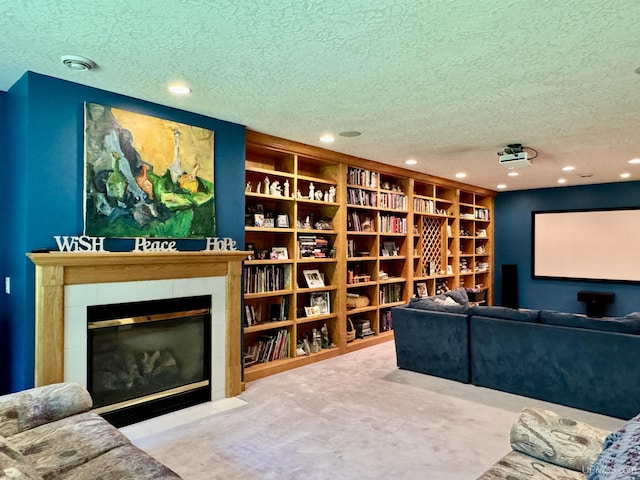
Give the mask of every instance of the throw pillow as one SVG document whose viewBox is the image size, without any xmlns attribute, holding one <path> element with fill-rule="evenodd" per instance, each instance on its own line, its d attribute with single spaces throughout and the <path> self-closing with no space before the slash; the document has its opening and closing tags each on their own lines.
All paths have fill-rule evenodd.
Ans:
<svg viewBox="0 0 640 480">
<path fill-rule="evenodd" d="M 453 299 L 457 303 L 464 306 L 468 306 L 469 300 L 467 292 L 464 286 L 456 289 L 449 291 L 443 294 L 446 297 Z"/>
<path fill-rule="evenodd" d="M 540 313 L 541 322 L 546 324 L 604 331 L 640 335 L 640 318 L 626 317 L 618 318 L 614 317 L 594 318 L 576 314 L 543 310 Z"/>
<path fill-rule="evenodd" d="M 596 460 L 588 469 L 588 480 L 612 480 L 635 479 L 640 478 L 640 414 L 630 420 L 619 430 L 610 434 L 605 440 L 602 451 Z"/>
<path fill-rule="evenodd" d="M 552 411 L 539 408 L 525 408 L 521 412 L 511 428 L 510 439 L 512 448 L 537 459 L 580 472 L 586 472 L 588 468 L 597 458 L 602 448 L 603 442 L 609 432 L 578 421 L 564 418 Z"/>
<path fill-rule="evenodd" d="M 443 306 L 451 305 L 455 306 L 460 305 L 460 304 L 456 302 L 453 298 L 449 297 L 447 297 L 443 299 L 436 297 L 433 302 L 439 305 L 445 305 Z"/>
<path fill-rule="evenodd" d="M 410 308 L 432 311 L 450 313 L 462 314 L 466 313 L 466 307 L 458 304 L 452 305 L 440 305 L 436 303 L 434 297 L 427 298 L 412 298 L 407 306 Z"/>
</svg>

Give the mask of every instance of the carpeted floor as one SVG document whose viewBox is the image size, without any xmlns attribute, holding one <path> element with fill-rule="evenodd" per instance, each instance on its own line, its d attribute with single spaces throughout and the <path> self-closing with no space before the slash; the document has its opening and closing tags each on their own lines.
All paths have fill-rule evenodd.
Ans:
<svg viewBox="0 0 640 480">
<path fill-rule="evenodd" d="M 508 394 L 397 369 L 393 341 L 249 383 L 246 390 L 240 397 L 177 412 L 121 429 L 136 444 L 177 472 L 186 480 L 332 479 L 434 479 L 439 480 L 474 479 L 509 451 L 509 429 L 519 410 L 528 405 L 545 406 L 562 414 L 610 430 L 617 429 L 624 421 Z"/>
</svg>

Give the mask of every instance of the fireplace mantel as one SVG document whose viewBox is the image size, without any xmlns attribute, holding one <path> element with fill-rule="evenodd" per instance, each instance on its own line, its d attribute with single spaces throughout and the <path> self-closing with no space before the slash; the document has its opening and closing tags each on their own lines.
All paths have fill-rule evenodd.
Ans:
<svg viewBox="0 0 640 480">
<path fill-rule="evenodd" d="M 225 397 L 237 396 L 241 391 L 241 310 L 241 282 L 242 262 L 250 252 L 242 251 L 225 251 L 221 252 L 167 252 L 153 253 L 147 252 L 69 253 L 65 252 L 31 253 L 27 255 L 36 266 L 35 311 L 35 385 L 39 386 L 64 381 L 64 286 L 72 285 L 194 278 L 224 276 L 226 285 L 226 329 L 225 354 L 226 360 Z"/>
</svg>

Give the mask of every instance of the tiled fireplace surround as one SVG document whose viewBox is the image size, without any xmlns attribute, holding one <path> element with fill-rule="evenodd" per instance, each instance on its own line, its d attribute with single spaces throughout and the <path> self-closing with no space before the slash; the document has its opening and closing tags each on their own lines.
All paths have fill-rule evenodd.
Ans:
<svg viewBox="0 0 640 480">
<path fill-rule="evenodd" d="M 241 262 L 246 256 L 246 252 L 230 252 L 126 253 L 46 253 L 28 255 L 36 265 L 36 350 L 35 385 L 41 385 L 63 381 L 72 381 L 87 385 L 87 325 L 86 306 L 205 295 L 212 295 L 212 364 L 211 375 L 212 401 L 234 396 L 241 392 L 240 337 L 240 286 Z"/>
</svg>

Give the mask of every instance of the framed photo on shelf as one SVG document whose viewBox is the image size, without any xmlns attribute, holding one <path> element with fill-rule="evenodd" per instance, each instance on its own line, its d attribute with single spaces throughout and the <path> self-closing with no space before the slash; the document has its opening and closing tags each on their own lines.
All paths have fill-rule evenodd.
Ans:
<svg viewBox="0 0 640 480">
<path fill-rule="evenodd" d="M 284 259 L 288 259 L 288 252 L 287 247 L 279 247 L 275 246 L 271 248 L 271 259 L 278 259 L 276 260 Z"/>
<path fill-rule="evenodd" d="M 265 212 L 264 217 L 264 225 L 262 225 L 266 228 L 274 228 L 275 226 L 275 221 L 273 212 Z"/>
<path fill-rule="evenodd" d="M 253 243 L 246 243 L 245 248 L 245 250 L 250 252 L 248 256 L 247 255 L 247 260 L 254 260 L 255 258 L 255 244 Z"/>
<path fill-rule="evenodd" d="M 320 315 L 320 307 L 316 306 L 305 306 L 305 315 L 308 317 Z"/>
<path fill-rule="evenodd" d="M 417 283 L 416 284 L 416 293 L 417 297 L 422 298 L 429 297 L 428 293 L 427 286 L 425 282 L 419 282 Z"/>
<path fill-rule="evenodd" d="M 310 303 L 312 307 L 316 305 L 319 309 L 319 314 L 324 315 L 329 314 L 331 310 L 330 305 L 330 297 L 329 292 L 319 292 L 310 294 Z"/>
<path fill-rule="evenodd" d="M 290 224 L 289 223 L 289 218 L 287 214 L 278 214 L 276 218 L 276 227 L 281 228 L 289 228 Z"/>
<path fill-rule="evenodd" d="M 324 287 L 325 285 L 324 281 L 318 269 L 313 270 L 303 270 L 303 274 L 307 284 L 308 288 L 313 288 Z"/>
<path fill-rule="evenodd" d="M 382 256 L 395 256 L 397 255 L 396 250 L 396 246 L 395 242 L 383 242 Z"/>
<path fill-rule="evenodd" d="M 257 227 L 264 227 L 265 225 L 265 221 L 264 214 L 262 213 L 255 213 L 254 216 L 254 226 Z"/>
</svg>

